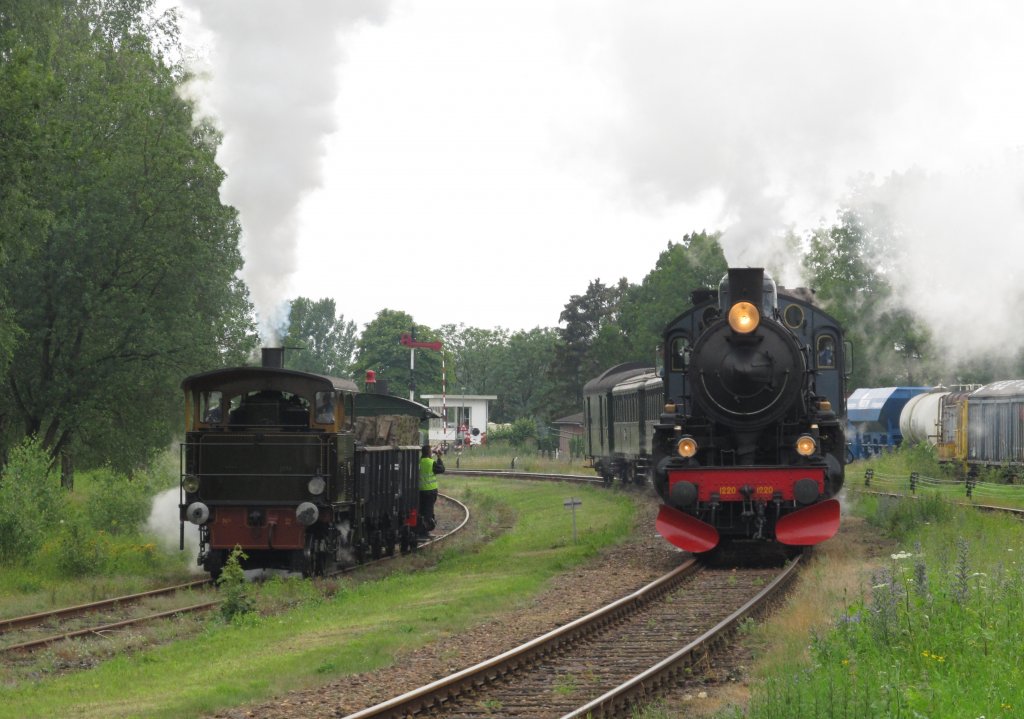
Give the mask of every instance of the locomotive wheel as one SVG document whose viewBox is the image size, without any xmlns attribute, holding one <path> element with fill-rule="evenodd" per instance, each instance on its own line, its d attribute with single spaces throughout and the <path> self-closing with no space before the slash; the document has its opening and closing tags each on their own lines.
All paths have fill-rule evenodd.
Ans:
<svg viewBox="0 0 1024 719">
<path fill-rule="evenodd" d="M 302 572 L 304 578 L 310 578 L 322 573 L 322 569 L 319 565 L 319 555 L 316 549 L 316 544 L 315 539 L 311 534 L 307 534 L 303 555 Z"/>
<path fill-rule="evenodd" d="M 383 538 L 382 533 L 378 530 L 376 530 L 370 534 L 370 555 L 372 559 L 378 559 L 382 556 L 383 550 Z"/>
<path fill-rule="evenodd" d="M 610 487 L 613 482 L 613 475 L 609 473 L 602 473 L 603 483 L 604 487 Z"/>
<path fill-rule="evenodd" d="M 397 539 L 396 534 L 394 530 L 389 530 L 385 533 L 384 554 L 389 557 L 394 556 L 395 552 L 395 546 Z"/>
</svg>

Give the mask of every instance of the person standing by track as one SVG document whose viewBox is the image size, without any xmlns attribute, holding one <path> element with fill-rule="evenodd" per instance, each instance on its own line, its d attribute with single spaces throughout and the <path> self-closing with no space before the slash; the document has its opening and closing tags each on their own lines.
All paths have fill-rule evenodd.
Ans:
<svg viewBox="0 0 1024 719">
<path fill-rule="evenodd" d="M 445 468 L 440 456 L 440 451 L 436 451 L 437 459 L 434 459 L 434 453 L 429 444 L 424 444 L 422 448 L 419 466 L 419 507 L 417 527 L 417 539 L 424 540 L 431 538 L 430 532 L 436 525 L 434 509 L 438 493 L 438 481 L 436 475 L 444 473 Z"/>
</svg>

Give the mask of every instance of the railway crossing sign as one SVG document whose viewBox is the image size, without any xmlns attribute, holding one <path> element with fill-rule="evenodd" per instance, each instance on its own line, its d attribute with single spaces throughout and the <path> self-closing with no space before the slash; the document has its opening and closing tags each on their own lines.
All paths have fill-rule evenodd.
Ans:
<svg viewBox="0 0 1024 719">
<path fill-rule="evenodd" d="M 576 507 L 583 505 L 582 504 L 582 500 L 572 497 L 563 502 L 564 507 L 572 510 L 573 536 L 573 541 L 575 545 L 577 541 Z"/>
</svg>

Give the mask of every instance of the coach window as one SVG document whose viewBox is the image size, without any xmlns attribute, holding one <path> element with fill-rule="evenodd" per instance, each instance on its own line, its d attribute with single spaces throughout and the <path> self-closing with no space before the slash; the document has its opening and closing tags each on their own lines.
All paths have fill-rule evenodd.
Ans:
<svg viewBox="0 0 1024 719">
<path fill-rule="evenodd" d="M 672 343 L 671 364 L 672 371 L 685 371 L 689 361 L 690 353 L 690 345 L 688 337 L 682 336 L 673 339 Z"/>
<path fill-rule="evenodd" d="M 818 369 L 835 369 L 835 341 L 833 337 L 829 335 L 820 335 L 817 339 L 817 346 L 816 350 L 817 362 Z"/>
</svg>

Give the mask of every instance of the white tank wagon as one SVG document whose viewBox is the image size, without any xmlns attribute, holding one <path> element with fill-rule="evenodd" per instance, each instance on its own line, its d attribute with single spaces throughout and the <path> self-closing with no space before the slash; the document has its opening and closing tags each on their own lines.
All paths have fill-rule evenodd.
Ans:
<svg viewBox="0 0 1024 719">
<path fill-rule="evenodd" d="M 943 387 L 937 387 L 928 392 L 913 396 L 902 409 L 899 422 L 900 431 L 904 441 L 913 444 L 927 443 L 933 446 L 937 444 L 940 438 L 941 428 L 941 415 L 943 400 L 951 392 Z"/>
</svg>

